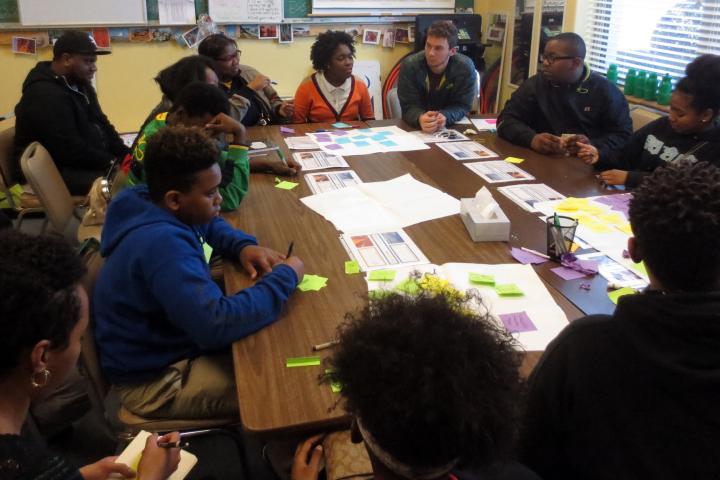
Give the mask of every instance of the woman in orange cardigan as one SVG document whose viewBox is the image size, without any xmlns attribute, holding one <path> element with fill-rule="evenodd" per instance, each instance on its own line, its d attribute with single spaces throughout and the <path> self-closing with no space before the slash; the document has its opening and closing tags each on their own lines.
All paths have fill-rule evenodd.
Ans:
<svg viewBox="0 0 720 480">
<path fill-rule="evenodd" d="M 366 85 L 352 74 L 355 53 L 354 42 L 350 35 L 341 31 L 328 31 L 319 35 L 312 47 L 310 56 L 316 72 L 303 82 L 296 92 L 294 102 L 295 108 L 293 123 L 350 121 L 361 120 L 373 120 L 374 116 L 370 96 Z"/>
</svg>

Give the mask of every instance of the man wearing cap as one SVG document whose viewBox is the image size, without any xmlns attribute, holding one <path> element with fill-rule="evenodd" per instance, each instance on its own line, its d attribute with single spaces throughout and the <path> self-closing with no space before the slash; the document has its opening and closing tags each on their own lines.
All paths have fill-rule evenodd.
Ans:
<svg viewBox="0 0 720 480">
<path fill-rule="evenodd" d="M 113 160 L 117 158 L 122 159 L 129 151 L 99 106 L 96 93 L 90 82 L 96 71 L 97 55 L 109 54 L 109 51 L 98 50 L 94 41 L 88 33 L 80 31 L 66 31 L 56 42 L 53 49 L 53 61 L 40 61 L 29 73 L 23 84 L 22 97 L 15 109 L 16 119 L 15 153 L 19 157 L 28 144 L 37 140 L 49 151 L 69 189 L 72 194 L 85 195 L 96 177 L 106 174 Z"/>
</svg>

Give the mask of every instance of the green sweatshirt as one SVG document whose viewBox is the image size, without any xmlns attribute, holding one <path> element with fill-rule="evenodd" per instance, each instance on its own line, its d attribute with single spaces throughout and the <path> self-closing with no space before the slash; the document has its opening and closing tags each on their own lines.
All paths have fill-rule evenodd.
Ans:
<svg viewBox="0 0 720 480">
<path fill-rule="evenodd" d="M 248 189 L 250 171 L 247 147 L 233 144 L 221 152 L 220 165 L 222 173 L 222 180 L 219 191 L 223 198 L 221 206 L 221 211 L 231 211 L 237 209 L 241 201 L 246 194 Z M 133 159 L 127 178 L 126 187 L 146 183 L 145 173 L 143 164 L 147 140 L 167 125 L 167 112 L 163 112 L 145 126 L 133 152 Z"/>
</svg>

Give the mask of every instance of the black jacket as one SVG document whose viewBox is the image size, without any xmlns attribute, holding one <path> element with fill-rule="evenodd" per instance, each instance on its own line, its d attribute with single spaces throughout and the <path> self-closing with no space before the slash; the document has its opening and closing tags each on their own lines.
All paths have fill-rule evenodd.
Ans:
<svg viewBox="0 0 720 480">
<path fill-rule="evenodd" d="M 19 157 L 28 144 L 37 140 L 48 150 L 72 193 L 86 194 L 93 178 L 106 173 L 113 158 L 123 158 L 129 151 L 99 106 L 96 93 L 92 86 L 78 86 L 78 91 L 73 90 L 62 76 L 56 75 L 51 68 L 51 62 L 39 62 L 29 73 L 23 84 L 22 97 L 15 109 L 16 119 L 15 154 Z"/>
<path fill-rule="evenodd" d="M 585 66 L 585 71 L 578 83 L 567 85 L 553 85 L 539 74 L 528 79 L 515 91 L 498 118 L 498 132 L 499 136 L 515 144 L 529 148 L 533 137 L 539 133 L 550 133 L 557 136 L 567 133 L 585 134 L 599 151 L 600 159 L 605 158 L 609 151 L 622 148 L 632 135 L 632 125 L 627 102 L 622 92 L 602 76 L 591 72 Z"/>
<path fill-rule="evenodd" d="M 603 159 L 594 165 L 597 170 L 621 169 L 629 172 L 625 185 L 631 187 L 639 185 L 643 178 L 649 175 L 658 167 L 683 160 L 691 162 L 706 161 L 720 166 L 720 122 L 716 121 L 705 131 L 696 135 L 684 135 L 676 132 L 671 128 L 668 117 L 662 117 L 648 124 L 633 134 L 629 142 L 623 150 L 611 152 Z"/>
<path fill-rule="evenodd" d="M 530 378 L 527 411 L 521 438 L 521 461 L 547 480 L 579 479 L 701 479 L 720 478 L 720 408 L 720 293 L 668 294 L 650 292 L 621 297 L 613 317 L 597 315 L 572 322 L 549 346 Z"/>
</svg>

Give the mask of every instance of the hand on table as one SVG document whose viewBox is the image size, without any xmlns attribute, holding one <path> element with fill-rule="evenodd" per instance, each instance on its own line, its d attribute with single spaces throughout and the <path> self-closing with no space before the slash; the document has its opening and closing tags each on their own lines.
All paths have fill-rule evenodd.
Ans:
<svg viewBox="0 0 720 480">
<path fill-rule="evenodd" d="M 555 154 L 562 153 L 563 151 L 561 138 L 549 133 L 541 133 L 534 136 L 531 142 L 531 149 L 532 149 L 542 154 Z"/>
<path fill-rule="evenodd" d="M 250 245 L 243 248 L 240 253 L 239 258 L 241 264 L 245 271 L 250 275 L 251 279 L 255 279 L 258 275 L 258 270 L 263 274 L 272 271 L 272 267 L 286 259 L 285 256 L 271 249 L 258 246 Z"/>
<path fill-rule="evenodd" d="M 291 480 L 317 480 L 320 469 L 320 461 L 324 455 L 322 445 L 318 444 L 319 441 L 325 434 L 320 434 L 309 438 L 297 446 L 292 467 L 291 476 Z M 312 448 L 312 453 L 308 463 L 308 456 Z"/>
<path fill-rule="evenodd" d="M 600 180 L 609 185 L 624 185 L 627 179 L 628 172 L 622 170 L 614 169 L 601 172 L 599 175 Z"/>
<path fill-rule="evenodd" d="M 302 167 L 294 158 L 290 157 L 287 161 L 287 165 L 283 162 L 279 160 L 273 159 L 272 160 L 266 156 L 260 157 L 250 157 L 250 167 L 252 172 L 268 172 L 277 175 L 294 176 L 300 171 Z"/>
<path fill-rule="evenodd" d="M 571 155 L 577 155 L 579 150 L 582 145 L 590 145 L 590 139 L 586 136 L 582 134 L 576 134 L 561 140 L 563 143 L 563 148 Z"/>
<path fill-rule="evenodd" d="M 429 111 L 419 116 L 419 124 L 422 131 L 426 133 L 433 133 L 440 130 L 445 127 L 446 119 L 441 113 L 434 111 Z"/>
<path fill-rule="evenodd" d="M 578 146 L 577 156 L 587 165 L 592 165 L 598 162 L 599 158 L 599 154 L 597 148 L 589 144 L 579 143 Z"/>
</svg>

